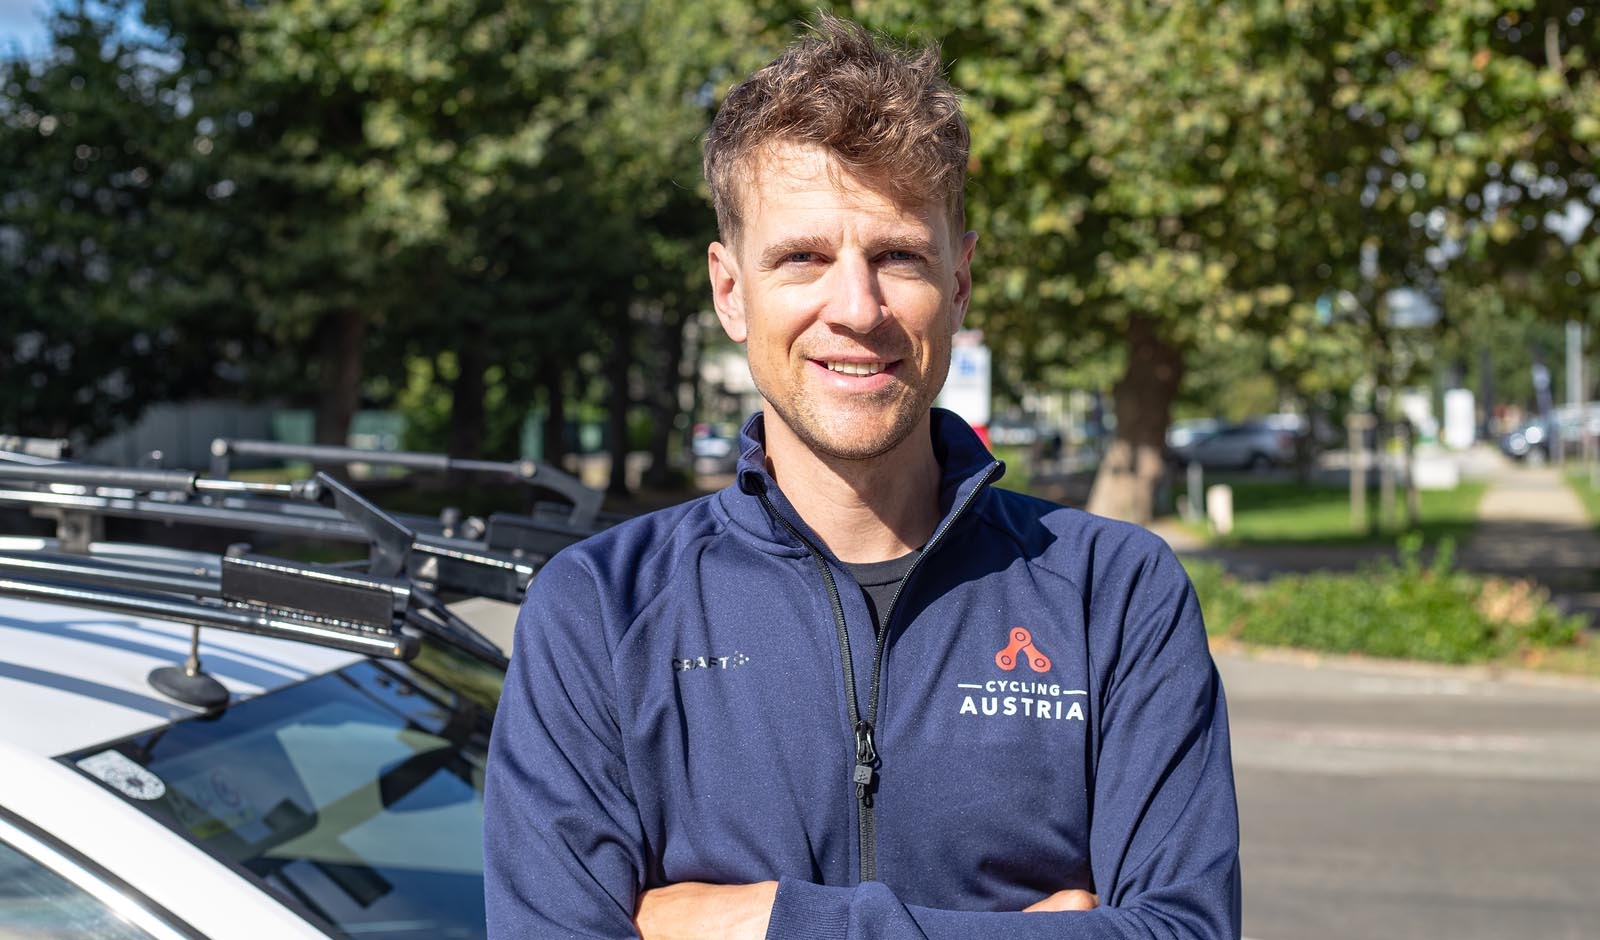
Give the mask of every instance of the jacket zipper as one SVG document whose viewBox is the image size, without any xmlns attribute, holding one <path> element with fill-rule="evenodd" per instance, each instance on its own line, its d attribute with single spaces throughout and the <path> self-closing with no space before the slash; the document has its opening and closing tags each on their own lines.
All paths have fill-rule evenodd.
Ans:
<svg viewBox="0 0 1600 940">
<path fill-rule="evenodd" d="M 856 762 L 851 775 L 857 799 L 860 882 L 876 881 L 876 842 L 874 808 L 871 797 L 871 788 L 880 762 L 875 749 L 874 732 L 878 709 L 881 665 L 893 612 L 907 582 L 942 537 L 960 518 L 993 477 L 997 464 L 992 462 L 981 478 L 942 526 L 936 530 L 901 580 L 890 600 L 882 619 L 884 626 L 876 635 L 869 691 L 868 717 L 863 721 L 857 708 L 852 656 L 842 603 L 835 579 L 822 553 L 773 505 L 763 485 L 758 494 L 771 515 L 807 548 L 823 577 L 830 599 L 843 666 L 847 715 L 854 732 Z"/>
<path fill-rule="evenodd" d="M 870 794 L 868 789 L 873 779 L 876 760 L 870 724 L 861 720 L 857 706 L 853 662 L 841 599 L 836 582 L 824 556 L 795 526 L 775 508 L 763 485 L 758 494 L 770 514 L 807 548 L 822 575 L 829 595 L 843 667 L 847 715 L 855 735 L 856 761 L 852 775 L 860 810 L 858 814 L 858 833 L 862 847 L 861 880 L 867 882 L 869 869 L 876 868 L 865 853 L 867 840 L 872 838 L 870 814 Z"/>
</svg>

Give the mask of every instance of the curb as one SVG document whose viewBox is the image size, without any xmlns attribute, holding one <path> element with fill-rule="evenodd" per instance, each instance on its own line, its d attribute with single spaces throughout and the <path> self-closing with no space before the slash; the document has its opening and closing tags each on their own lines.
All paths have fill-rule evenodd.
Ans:
<svg viewBox="0 0 1600 940">
<path fill-rule="evenodd" d="M 1416 660 L 1387 659 L 1349 654 L 1337 654 L 1294 648 L 1255 646 L 1227 638 L 1209 637 L 1213 658 L 1230 657 L 1320 669 L 1358 671 L 1413 678 L 1444 677 L 1531 687 L 1572 689 L 1600 694 L 1600 679 L 1564 673 L 1555 673 L 1477 663 L 1459 665 Z"/>
</svg>

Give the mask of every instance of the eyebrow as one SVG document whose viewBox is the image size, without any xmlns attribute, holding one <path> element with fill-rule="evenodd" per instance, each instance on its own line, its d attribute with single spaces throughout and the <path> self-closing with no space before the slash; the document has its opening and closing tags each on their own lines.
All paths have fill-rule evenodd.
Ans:
<svg viewBox="0 0 1600 940">
<path fill-rule="evenodd" d="M 912 236 L 890 236 L 873 242 L 874 253 L 881 253 L 887 251 L 904 251 L 920 255 L 932 262 L 938 262 L 940 255 L 937 245 L 933 240 Z"/>
<path fill-rule="evenodd" d="M 817 236 L 803 235 L 779 240 L 766 247 L 759 256 L 763 268 L 776 268 L 789 255 L 806 252 L 829 253 L 833 246 L 827 239 Z M 920 255 L 932 262 L 938 262 L 940 255 L 937 246 L 932 240 L 914 236 L 892 235 L 871 240 L 869 244 L 870 252 L 875 255 L 891 251 L 904 251 Z"/>
<path fill-rule="evenodd" d="M 785 258 L 792 254 L 806 252 L 828 252 L 830 243 L 818 236 L 805 235 L 782 239 L 767 246 L 760 255 L 760 261 L 763 268 L 774 268 L 780 265 Z"/>
</svg>

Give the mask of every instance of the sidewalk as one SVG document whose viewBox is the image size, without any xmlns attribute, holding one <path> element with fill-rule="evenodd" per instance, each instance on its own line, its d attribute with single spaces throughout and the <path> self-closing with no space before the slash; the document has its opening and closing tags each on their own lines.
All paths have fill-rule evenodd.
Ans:
<svg viewBox="0 0 1600 940">
<path fill-rule="evenodd" d="M 1586 613 L 1592 624 L 1600 624 L 1600 536 L 1584 507 L 1562 478 L 1564 471 L 1553 467 L 1526 467 L 1508 463 L 1490 478 L 1490 485 L 1479 508 L 1479 527 L 1458 554 L 1458 565 L 1467 570 L 1516 577 L 1531 577 L 1549 589 L 1564 610 Z"/>
<path fill-rule="evenodd" d="M 1465 456 L 1464 474 L 1486 480 L 1489 484 L 1479 508 L 1479 523 L 1470 540 L 1457 549 L 1456 566 L 1462 570 L 1508 577 L 1529 577 L 1547 588 L 1563 611 L 1584 613 L 1592 624 L 1600 627 L 1600 536 L 1584 507 L 1562 478 L 1563 470 L 1553 467 L 1529 467 L 1479 450 Z M 1389 546 L 1237 546 L 1213 547 L 1171 519 L 1162 519 L 1150 527 L 1181 555 L 1216 560 L 1240 577 L 1256 580 L 1283 573 L 1355 569 L 1365 562 L 1394 553 Z"/>
</svg>

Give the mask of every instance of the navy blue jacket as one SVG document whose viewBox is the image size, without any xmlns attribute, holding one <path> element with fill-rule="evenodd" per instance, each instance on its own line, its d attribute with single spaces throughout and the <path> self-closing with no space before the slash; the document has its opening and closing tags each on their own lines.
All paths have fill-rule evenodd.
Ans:
<svg viewBox="0 0 1600 940">
<path fill-rule="evenodd" d="M 641 890 L 686 880 L 733 884 L 780 879 L 768 938 L 1238 938 L 1240 929 L 1237 814 L 1223 695 L 1188 578 L 1164 543 L 1144 530 L 989 486 L 1003 470 L 956 415 L 935 410 L 933 440 L 943 472 L 942 521 L 897 596 L 880 646 L 858 585 L 799 517 L 764 468 L 759 415 L 746 426 L 737 484 L 707 497 L 627 522 L 560 553 L 535 578 L 517 625 L 514 655 L 494 727 L 485 796 L 486 891 L 490 938 L 633 938 L 632 916 Z M 1103 906 L 1090 913 L 1019 913 L 1026 906 L 1065 887 L 1095 890 Z"/>
</svg>

